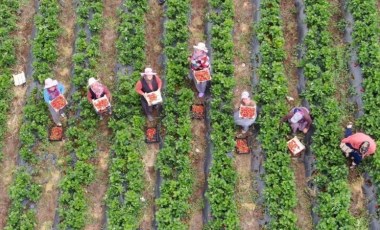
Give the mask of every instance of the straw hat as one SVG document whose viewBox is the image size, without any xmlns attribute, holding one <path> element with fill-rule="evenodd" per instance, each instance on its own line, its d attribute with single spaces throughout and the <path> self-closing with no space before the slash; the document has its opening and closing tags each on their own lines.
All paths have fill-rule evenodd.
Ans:
<svg viewBox="0 0 380 230">
<path fill-rule="evenodd" d="M 52 80 L 51 78 L 47 78 L 46 80 L 45 78 L 45 87 L 44 87 L 45 89 L 58 85 L 58 81 L 56 80 Z"/>
<path fill-rule="evenodd" d="M 206 43 L 200 42 L 195 46 L 193 46 L 193 48 L 204 51 L 204 52 L 208 52 L 208 50 L 205 44 Z"/>
<path fill-rule="evenodd" d="M 243 91 L 241 95 L 241 99 L 248 99 L 249 97 L 249 92 L 245 91 Z"/>
<path fill-rule="evenodd" d="M 147 75 L 145 76 L 151 75 L 155 75 L 157 74 L 153 72 L 152 68 L 145 68 L 144 73 L 141 73 L 141 76 Z"/>
<path fill-rule="evenodd" d="M 94 83 L 99 81 L 98 80 L 92 77 L 88 79 L 88 86 L 90 86 Z"/>
</svg>

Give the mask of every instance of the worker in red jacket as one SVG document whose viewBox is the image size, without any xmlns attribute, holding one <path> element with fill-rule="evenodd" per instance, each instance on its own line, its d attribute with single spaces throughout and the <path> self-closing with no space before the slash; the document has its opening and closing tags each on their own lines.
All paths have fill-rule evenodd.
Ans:
<svg viewBox="0 0 380 230">
<path fill-rule="evenodd" d="M 161 92 L 162 82 L 158 74 L 153 72 L 152 68 L 145 68 L 145 69 L 144 73 L 141 73 L 141 79 L 136 83 L 135 87 L 135 91 L 140 95 L 141 95 L 141 103 L 144 111 L 149 121 L 153 121 L 154 120 L 152 115 L 153 109 L 153 108 L 160 109 L 161 105 L 160 104 L 150 105 L 149 105 L 147 99 L 148 101 L 147 94 L 149 93 L 157 91 Z"/>
<path fill-rule="evenodd" d="M 194 71 L 206 70 L 210 73 L 210 64 L 208 54 L 207 56 L 208 50 L 205 44 L 205 43 L 200 42 L 195 46 L 193 46 L 194 50 L 194 51 L 190 57 L 189 55 L 189 59 L 191 67 L 191 74 L 198 92 L 198 97 L 200 98 L 204 97 L 207 85 L 207 81 L 201 82 L 197 82 L 194 76 Z"/>
<path fill-rule="evenodd" d="M 359 133 L 352 134 L 352 124 L 351 122 L 347 125 L 345 133 L 345 137 L 341 142 L 340 147 L 343 151 L 345 154 L 347 158 L 350 158 L 354 160 L 349 168 L 353 168 L 361 163 L 362 159 L 366 157 L 374 154 L 376 150 L 376 142 L 369 136 L 363 133 L 357 132 Z"/>
<path fill-rule="evenodd" d="M 92 77 L 88 81 L 88 89 L 87 98 L 90 103 L 93 104 L 93 101 L 102 97 L 105 96 L 108 98 L 109 102 L 111 102 L 112 98 L 112 96 L 108 88 L 104 85 L 99 82 L 99 81 Z M 106 111 L 97 111 L 97 113 L 100 117 L 101 121 L 103 118 L 102 114 L 105 112 L 107 112 L 110 116 L 112 113 L 111 105 L 106 108 Z"/>
</svg>

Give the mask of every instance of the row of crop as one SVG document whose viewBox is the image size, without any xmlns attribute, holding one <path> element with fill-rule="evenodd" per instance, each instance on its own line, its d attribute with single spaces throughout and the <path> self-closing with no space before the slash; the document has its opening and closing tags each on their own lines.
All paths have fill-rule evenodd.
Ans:
<svg viewBox="0 0 380 230">
<path fill-rule="evenodd" d="M 379 19 L 380 19 L 376 0 L 361 1 L 353 0 L 348 0 L 348 8 L 354 18 L 353 39 L 354 37 L 354 49 L 358 48 L 358 56 L 364 79 L 362 85 L 364 89 L 363 95 L 364 109 L 364 115 L 359 120 L 360 127 L 368 134 L 372 136 L 378 141 L 380 137 L 380 117 L 377 112 L 380 108 L 379 92 L 380 82 L 380 50 L 379 37 L 380 39 Z M 369 172 L 378 187 L 380 184 L 380 177 L 377 173 L 380 169 L 380 158 L 379 154 L 375 154 L 374 159 L 371 159 L 369 166 Z M 380 203 L 380 198 L 377 199 Z"/>
<path fill-rule="evenodd" d="M 57 39 L 60 33 L 58 21 L 58 15 L 60 11 L 58 1 L 43 0 L 38 2 L 39 6 L 38 14 L 35 16 L 36 36 L 34 39 L 32 51 L 35 59 L 33 77 L 36 82 L 37 80 L 37 85 L 41 84 L 46 77 L 51 77 L 53 73 L 53 66 L 57 59 Z M 25 164 L 33 168 L 38 161 L 36 151 L 38 151 L 38 146 L 47 141 L 47 127 L 48 121 L 47 107 L 42 98 L 42 92 L 37 88 L 32 92 L 24 109 L 24 117 L 22 125 L 20 129 L 20 138 L 21 146 L 19 150 L 19 154 L 22 164 Z M 33 204 L 38 201 L 40 193 L 40 187 L 33 180 L 33 170 L 28 170 L 24 167 L 19 167 L 15 174 L 15 179 L 12 184 L 10 190 L 10 197 L 12 202 L 8 217 L 6 229 L 32 228 L 35 224 L 35 211 L 31 208 Z"/>
<path fill-rule="evenodd" d="M 350 194 L 346 180 L 348 173 L 347 167 L 345 165 L 345 160 L 338 147 L 339 141 L 342 137 L 341 123 L 342 113 L 337 100 L 335 98 L 336 87 L 334 81 L 338 74 L 335 70 L 336 62 L 335 50 L 333 47 L 332 38 L 328 30 L 328 26 L 331 19 L 331 6 L 329 2 L 325 0 L 306 0 L 306 19 L 308 30 L 305 40 L 306 54 L 302 61 L 304 70 L 305 77 L 307 80 L 306 89 L 304 95 L 306 99 L 310 104 L 311 113 L 314 118 L 315 131 L 313 137 L 313 141 L 311 148 L 317 159 L 317 174 L 314 180 L 318 188 L 317 205 L 314 211 L 321 218 L 316 229 L 333 229 L 348 228 L 353 225 L 353 218 L 350 214 L 349 210 L 350 204 Z"/>
<path fill-rule="evenodd" d="M 206 195 L 210 202 L 212 219 L 208 225 L 213 229 L 235 229 L 239 228 L 239 222 L 238 218 L 235 194 L 235 188 L 237 175 L 233 165 L 233 161 L 227 154 L 233 150 L 234 146 L 234 122 L 231 115 L 233 111 L 232 105 L 233 93 L 233 89 L 235 85 L 235 81 L 233 77 L 234 70 L 233 61 L 233 39 L 232 34 L 233 26 L 234 8 L 232 0 L 209 0 L 210 9 L 211 35 L 212 59 L 212 74 L 213 76 L 211 94 L 212 92 L 211 111 L 211 139 L 213 147 L 212 156 L 213 159 L 208 180 L 208 188 Z"/>
<path fill-rule="evenodd" d="M 132 71 L 123 76 L 119 76 L 118 81 L 118 87 L 114 97 L 115 105 L 114 118 L 108 125 L 113 129 L 114 133 L 112 149 L 113 153 L 113 157 L 110 162 L 109 177 L 109 186 L 106 201 L 107 207 L 108 229 L 139 229 L 141 212 L 143 204 L 141 199 L 144 187 L 144 168 L 142 158 L 144 135 L 143 128 L 145 120 L 141 113 L 141 108 L 139 95 L 133 90 L 135 82 L 140 79 L 140 72 L 144 68 L 145 58 L 145 25 L 144 16 L 147 10 L 147 0 L 127 0 L 122 4 L 120 12 L 119 38 L 116 44 L 118 53 L 118 60 L 121 65 L 131 67 Z"/>
<path fill-rule="evenodd" d="M 278 123 L 282 115 L 287 113 L 287 107 L 285 101 L 286 96 L 288 92 L 287 84 L 287 80 L 283 63 L 285 59 L 283 26 L 280 16 L 280 0 L 262 0 L 260 6 L 260 13 L 261 17 L 257 26 L 256 35 L 260 45 L 260 49 L 261 63 L 258 70 L 259 81 L 258 90 L 258 101 L 261 106 L 260 121 L 259 119 L 260 129 L 258 137 L 266 157 L 264 166 L 265 170 L 265 206 L 270 218 L 269 229 L 295 229 L 296 217 L 293 210 L 297 203 L 294 177 L 294 173 L 290 167 L 290 158 L 287 149 L 285 136 L 289 131 L 288 126 L 282 126 L 278 129 Z"/>
<path fill-rule="evenodd" d="M 11 78 L 11 67 L 15 64 L 16 60 L 15 49 L 15 39 L 10 35 L 16 28 L 17 15 L 17 11 L 20 6 L 18 0 L 8 0 L 10 1 L 0 2 L 0 9 L 0 25 L 3 27 L 0 31 L 0 53 L 4 54 L 0 56 L 0 88 L 2 89 L 0 92 L 0 161 L 2 160 L 3 154 L 1 150 L 3 147 L 3 143 L 4 135 L 6 128 L 7 113 L 10 107 L 12 96 L 11 89 L 12 85 Z"/>
<path fill-rule="evenodd" d="M 190 7 L 189 0 L 173 0 L 166 3 L 167 8 L 165 15 L 167 19 L 165 26 L 164 51 L 167 58 L 166 67 L 166 82 L 164 108 L 165 106 L 165 116 L 163 120 L 163 124 L 166 130 L 166 134 L 163 145 L 163 149 L 159 152 L 158 161 L 158 168 L 163 180 L 160 189 L 160 195 L 156 202 L 158 209 L 156 213 L 156 218 L 159 229 L 187 229 L 185 222 L 190 210 L 189 201 L 192 191 L 193 180 L 189 156 L 191 149 L 191 122 L 189 109 L 193 98 L 193 92 L 183 85 L 184 78 L 189 73 L 187 60 L 188 54 L 188 45 L 189 33 L 188 28 Z"/>
<path fill-rule="evenodd" d="M 85 190 L 84 186 L 88 185 L 95 179 L 95 167 L 89 162 L 95 155 L 97 146 L 94 137 L 98 125 L 97 117 L 90 103 L 89 104 L 86 97 L 87 91 L 87 80 L 91 77 L 97 77 L 96 69 L 100 55 L 100 37 L 99 33 L 102 26 L 102 15 L 103 5 L 101 0 L 88 1 L 84 0 L 80 0 L 76 9 L 78 34 L 75 43 L 75 51 L 73 56 L 74 70 L 72 81 L 73 85 L 76 90 L 70 99 L 70 114 L 73 115 L 68 122 L 69 127 L 66 133 L 68 140 L 65 147 L 70 154 L 66 160 L 69 166 L 65 172 L 65 176 L 60 183 L 59 209 L 58 209 L 60 221 L 59 226 L 60 229 L 80 229 L 84 227 L 86 223 L 87 209 L 87 203 L 85 197 Z"/>
</svg>

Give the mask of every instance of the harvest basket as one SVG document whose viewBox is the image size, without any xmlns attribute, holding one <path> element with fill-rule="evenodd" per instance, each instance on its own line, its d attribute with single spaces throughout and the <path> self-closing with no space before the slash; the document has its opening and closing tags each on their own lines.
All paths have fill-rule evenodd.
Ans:
<svg viewBox="0 0 380 230">
<path fill-rule="evenodd" d="M 97 99 L 93 101 L 93 105 L 96 111 L 105 111 L 110 105 L 110 103 L 107 97 L 108 96 L 104 96 L 102 97 Z"/>
<path fill-rule="evenodd" d="M 62 141 L 63 137 L 63 127 L 61 126 L 54 126 L 50 129 L 49 134 L 49 141 Z"/>
<path fill-rule="evenodd" d="M 300 141 L 296 135 L 295 137 L 288 141 L 287 144 L 288 147 L 292 156 L 297 157 L 299 157 L 301 152 L 305 149 L 305 147 Z"/>
<path fill-rule="evenodd" d="M 254 106 L 247 106 L 241 105 L 239 109 L 239 117 L 242 118 L 251 119 L 255 117 L 256 113 L 256 107 Z"/>
<path fill-rule="evenodd" d="M 248 137 L 244 137 L 240 138 L 238 137 L 236 138 L 235 139 L 235 149 L 237 154 L 248 154 L 250 153 L 250 149 L 249 144 Z"/>
<path fill-rule="evenodd" d="M 162 102 L 162 98 L 161 93 L 160 91 L 153 91 L 155 92 L 148 93 L 146 97 L 146 99 L 148 103 L 149 106 L 155 105 Z"/>
<path fill-rule="evenodd" d="M 205 108 L 204 104 L 193 104 L 190 109 L 192 118 L 197 119 L 203 119 L 205 116 Z"/>
<path fill-rule="evenodd" d="M 195 69 L 193 73 L 194 75 L 194 77 L 197 83 L 199 83 L 209 81 L 211 80 L 211 76 L 209 71 L 210 70 L 206 68 L 206 69 L 196 71 Z"/>
<path fill-rule="evenodd" d="M 159 130 L 157 126 L 155 127 L 145 127 L 145 142 L 148 143 L 156 143 L 160 142 Z"/>
<path fill-rule="evenodd" d="M 65 107 L 67 105 L 67 101 L 63 95 L 61 94 L 58 96 L 50 102 L 51 106 L 53 107 L 55 111 L 58 111 Z"/>
</svg>

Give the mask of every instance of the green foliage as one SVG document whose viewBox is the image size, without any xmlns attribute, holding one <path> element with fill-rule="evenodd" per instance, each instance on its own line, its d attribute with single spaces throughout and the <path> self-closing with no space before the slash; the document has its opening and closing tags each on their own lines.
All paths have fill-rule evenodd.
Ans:
<svg viewBox="0 0 380 230">
<path fill-rule="evenodd" d="M 288 92 L 287 85 L 283 63 L 285 59 L 283 27 L 280 16 L 280 0 L 274 1 L 266 0 L 261 2 L 260 10 L 261 18 L 257 26 L 256 36 L 260 43 L 260 51 L 262 59 L 258 72 L 260 80 L 258 87 L 257 101 L 262 105 L 262 111 L 260 114 L 260 130 L 258 138 L 260 139 L 262 149 L 266 155 L 266 160 L 264 166 L 266 173 L 265 178 L 265 186 L 264 195 L 268 212 L 271 217 L 269 225 L 271 229 L 295 229 L 297 219 L 293 212 L 293 210 L 297 203 L 294 179 L 294 175 L 289 166 L 290 162 L 286 144 L 284 137 L 288 131 L 287 127 L 277 127 L 282 114 L 286 114 L 288 110 L 284 99 Z"/>
<path fill-rule="evenodd" d="M 317 201 L 316 212 L 321 219 L 317 225 L 317 229 L 351 229 L 346 226 L 353 226 L 354 220 L 349 212 L 350 200 L 350 194 L 346 180 L 348 173 L 347 167 L 345 165 L 345 160 L 341 155 L 338 145 L 343 133 L 340 127 L 342 112 L 338 110 L 338 102 L 335 98 L 335 92 L 336 90 L 334 82 L 337 75 L 335 68 L 337 62 L 331 36 L 328 28 L 328 24 L 331 17 L 331 6 L 329 2 L 325 0 L 321 1 L 305 0 L 306 9 L 308 32 L 305 39 L 306 55 L 303 61 L 304 72 L 307 79 L 306 89 L 304 95 L 310 104 L 311 111 L 314 118 L 315 131 L 311 148 L 317 159 L 317 167 L 318 175 L 314 178 L 319 190 Z"/>
</svg>

